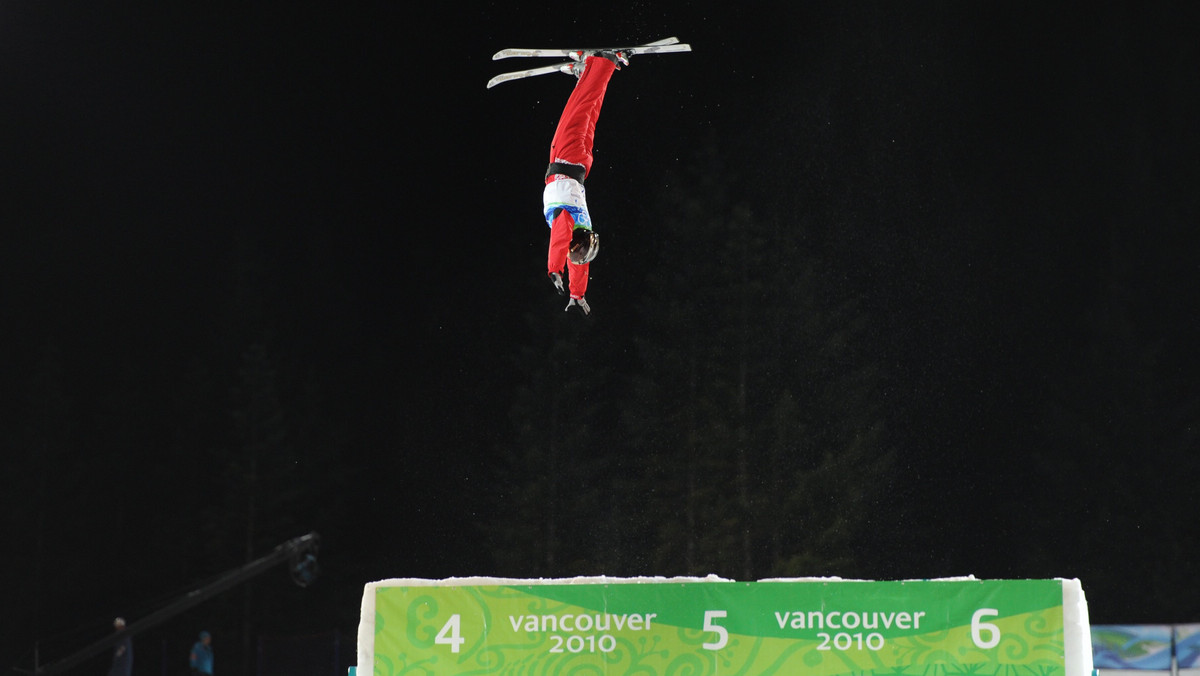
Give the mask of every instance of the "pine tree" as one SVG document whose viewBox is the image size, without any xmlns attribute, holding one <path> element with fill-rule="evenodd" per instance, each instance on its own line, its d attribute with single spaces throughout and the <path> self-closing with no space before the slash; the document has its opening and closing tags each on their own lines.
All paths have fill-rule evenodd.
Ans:
<svg viewBox="0 0 1200 676">
<path fill-rule="evenodd" d="M 546 320 L 530 320 L 531 330 L 538 335 L 538 345 L 526 348 L 517 357 L 527 378 L 514 395 L 511 410 L 516 436 L 500 448 L 501 463 L 496 469 L 496 493 L 486 525 L 492 555 L 501 571 L 516 576 L 557 576 L 596 573 L 613 550 L 598 533 L 602 527 L 611 463 L 607 455 L 611 446 L 606 435 L 602 409 L 594 393 L 605 386 L 609 370 L 592 358 L 595 350 L 592 327 L 579 318 L 563 314 Z"/>
<path fill-rule="evenodd" d="M 822 262 L 799 252 L 804 223 L 794 215 L 760 214 L 730 199 L 736 185 L 715 144 L 710 144 L 685 177 L 672 177 L 667 184 L 691 186 L 689 193 L 677 192 L 659 222 L 669 246 L 647 284 L 644 333 L 638 345 L 642 368 L 633 380 L 634 392 L 626 421 L 629 437 L 644 461 L 642 469 L 653 499 L 644 516 L 648 525 L 642 536 L 655 553 L 656 572 L 698 574 L 713 572 L 744 578 L 773 574 L 845 574 L 858 563 L 854 554 L 859 537 L 868 537 L 874 512 L 880 509 L 878 490 L 889 464 L 883 412 L 877 404 L 880 371 L 864 335 L 867 320 L 852 297 L 840 299 L 818 272 Z"/>
</svg>

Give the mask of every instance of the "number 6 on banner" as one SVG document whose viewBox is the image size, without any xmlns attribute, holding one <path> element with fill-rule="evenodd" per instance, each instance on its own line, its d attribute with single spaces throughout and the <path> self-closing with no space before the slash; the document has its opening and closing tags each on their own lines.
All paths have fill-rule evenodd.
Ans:
<svg viewBox="0 0 1200 676">
<path fill-rule="evenodd" d="M 435 637 L 435 644 L 447 644 L 451 646 L 451 653 L 459 653 L 461 644 L 466 640 L 460 636 L 460 626 L 461 620 L 459 614 L 453 614 Z"/>
<path fill-rule="evenodd" d="M 994 617 L 1000 615 L 997 609 L 983 608 L 976 611 L 973 615 L 971 623 L 971 633 L 972 639 L 976 646 L 983 649 L 990 649 L 996 647 L 999 643 L 1001 639 L 1001 635 L 999 627 L 992 623 L 980 622 L 981 618 L 985 616 L 990 617 Z M 984 640 L 982 634 L 985 630 L 989 635 L 988 639 Z"/>
<path fill-rule="evenodd" d="M 716 641 L 711 643 L 703 643 L 702 647 L 709 650 L 719 650 L 727 645 L 729 636 L 728 631 L 725 627 L 716 624 L 712 621 L 717 618 L 723 618 L 727 616 L 727 611 L 721 610 L 710 610 L 705 612 L 704 616 L 703 631 L 716 633 L 718 637 Z"/>
</svg>

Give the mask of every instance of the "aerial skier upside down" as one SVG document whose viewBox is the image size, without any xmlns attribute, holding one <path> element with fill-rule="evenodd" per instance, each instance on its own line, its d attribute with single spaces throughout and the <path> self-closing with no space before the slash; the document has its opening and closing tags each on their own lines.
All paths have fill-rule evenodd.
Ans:
<svg viewBox="0 0 1200 676">
<path fill-rule="evenodd" d="M 550 230 L 547 265 L 548 275 L 558 293 L 571 296 L 565 310 L 577 309 L 585 315 L 590 314 L 590 307 L 585 298 L 589 276 L 589 267 L 599 250 L 599 239 L 593 228 L 586 202 L 584 184 L 593 162 L 593 145 L 595 128 L 609 80 L 613 72 L 628 62 L 624 53 L 619 51 L 602 51 L 588 56 L 575 72 L 579 78 L 565 106 L 552 141 L 543 197 L 543 212 Z M 564 287 L 564 272 L 567 273 L 568 287 Z"/>
</svg>

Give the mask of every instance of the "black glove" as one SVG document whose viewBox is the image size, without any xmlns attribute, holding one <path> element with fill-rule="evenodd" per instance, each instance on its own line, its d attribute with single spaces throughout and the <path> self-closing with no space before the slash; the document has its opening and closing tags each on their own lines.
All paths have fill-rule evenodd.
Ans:
<svg viewBox="0 0 1200 676">
<path fill-rule="evenodd" d="M 563 278 L 561 274 L 557 272 L 550 272 L 549 277 L 559 295 L 566 295 L 566 291 L 564 287 Z"/>
</svg>

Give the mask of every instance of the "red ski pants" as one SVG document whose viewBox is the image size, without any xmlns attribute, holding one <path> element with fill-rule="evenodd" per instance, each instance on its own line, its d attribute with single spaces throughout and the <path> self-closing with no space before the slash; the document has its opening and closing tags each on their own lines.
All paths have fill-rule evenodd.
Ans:
<svg viewBox="0 0 1200 676">
<path fill-rule="evenodd" d="M 562 114 L 550 148 L 550 162 L 558 161 L 581 165 L 585 168 L 585 174 L 591 169 L 595 127 L 601 108 L 608 83 L 616 65 L 604 57 L 589 56 L 586 61 L 585 69 L 568 100 Z"/>
</svg>

